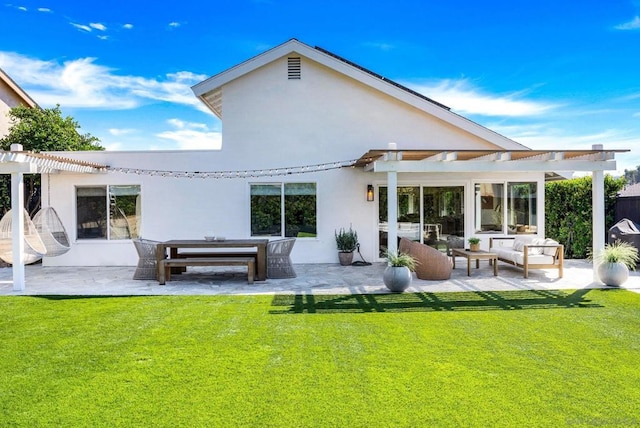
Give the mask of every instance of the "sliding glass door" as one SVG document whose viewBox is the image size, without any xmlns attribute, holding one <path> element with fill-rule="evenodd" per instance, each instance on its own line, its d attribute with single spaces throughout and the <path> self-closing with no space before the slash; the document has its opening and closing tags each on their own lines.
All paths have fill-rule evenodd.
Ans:
<svg viewBox="0 0 640 428">
<path fill-rule="evenodd" d="M 456 236 L 463 237 L 464 233 L 464 186 L 398 186 L 397 229 L 398 239 L 403 237 L 441 249 L 446 248 L 447 238 Z M 388 219 L 387 200 L 388 190 L 386 186 L 381 186 L 378 193 L 379 213 L 378 223 L 380 256 L 382 256 L 387 248 Z"/>
</svg>

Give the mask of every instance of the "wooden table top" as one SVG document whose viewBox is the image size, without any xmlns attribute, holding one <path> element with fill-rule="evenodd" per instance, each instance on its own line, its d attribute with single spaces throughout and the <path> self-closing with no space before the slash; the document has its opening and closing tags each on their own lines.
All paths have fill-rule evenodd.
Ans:
<svg viewBox="0 0 640 428">
<path fill-rule="evenodd" d="M 165 247 L 176 246 L 184 247 L 197 246 L 249 246 L 266 245 L 269 240 L 267 239 L 236 239 L 214 240 L 211 241 L 202 239 L 199 240 L 195 239 L 178 239 L 161 242 Z"/>
<path fill-rule="evenodd" d="M 453 248 L 452 250 L 452 254 L 455 254 L 466 257 L 497 257 L 497 254 L 485 250 L 471 251 L 468 249 L 457 248 Z"/>
</svg>

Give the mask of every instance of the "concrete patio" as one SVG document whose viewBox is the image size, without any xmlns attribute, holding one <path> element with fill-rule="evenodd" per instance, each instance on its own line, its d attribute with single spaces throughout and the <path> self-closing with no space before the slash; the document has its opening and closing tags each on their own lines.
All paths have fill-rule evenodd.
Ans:
<svg viewBox="0 0 640 428">
<path fill-rule="evenodd" d="M 386 265 L 382 263 L 375 263 L 370 266 L 341 266 L 337 264 L 295 264 L 298 277 L 290 279 L 269 279 L 264 282 L 247 283 L 246 274 L 241 268 L 194 268 L 185 274 L 172 276 L 172 280 L 163 286 L 152 280 L 132 280 L 135 267 L 44 267 L 38 264 L 26 266 L 26 286 L 24 291 L 13 291 L 11 268 L 0 268 L 0 295 L 206 295 L 229 294 L 377 294 L 389 292 L 382 282 L 382 273 Z M 499 263 L 499 275 L 494 278 L 492 268 L 482 261 L 479 269 L 473 268 L 470 278 L 466 274 L 466 265 L 460 262 L 448 281 L 429 281 L 414 279 L 409 292 L 433 292 L 547 290 L 598 288 L 608 288 L 602 284 L 594 283 L 591 264 L 585 260 L 565 260 L 564 278 L 559 279 L 557 270 L 532 270 L 528 279 L 523 278 L 522 270 L 503 263 Z M 640 272 L 633 272 L 623 287 L 640 293 Z"/>
</svg>

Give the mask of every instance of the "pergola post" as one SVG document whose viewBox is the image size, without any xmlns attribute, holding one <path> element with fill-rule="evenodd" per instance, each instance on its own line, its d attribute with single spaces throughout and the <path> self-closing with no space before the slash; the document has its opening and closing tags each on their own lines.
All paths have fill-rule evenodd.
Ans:
<svg viewBox="0 0 640 428">
<path fill-rule="evenodd" d="M 393 171 L 387 172 L 387 180 L 388 186 L 387 193 L 388 201 L 387 214 L 388 220 L 387 243 L 387 251 L 394 253 L 397 252 L 398 244 L 397 239 L 398 233 L 398 227 L 397 220 L 398 216 L 397 209 L 398 205 L 397 182 L 397 172 Z"/>
<path fill-rule="evenodd" d="M 387 252 L 397 253 L 398 243 L 397 237 L 398 227 L 397 221 L 398 215 L 397 211 L 398 205 L 397 182 L 397 172 L 392 170 L 387 172 L 387 221 L 388 225 L 387 236 Z M 393 161 L 397 161 L 397 153 L 393 152 L 387 152 L 387 160 Z M 391 151 L 396 149 L 396 143 L 389 143 L 388 147 Z"/>
<path fill-rule="evenodd" d="M 605 245 L 605 201 L 604 178 L 604 170 L 594 170 L 592 173 L 592 244 L 592 254 L 598 254 L 603 250 Z M 597 263 L 594 257 L 593 264 L 593 282 L 600 282 L 597 271 Z M 598 149 L 602 150 L 602 145 L 593 145 L 594 150 Z"/>
<path fill-rule="evenodd" d="M 23 172 L 11 172 L 11 199 L 12 221 L 12 244 L 13 262 L 12 266 L 13 286 L 13 291 L 23 291 L 25 288 L 24 244 L 24 217 L 23 213 L 24 201 L 23 178 Z M 11 151 L 21 151 L 23 146 L 15 144 L 11 146 Z"/>
</svg>

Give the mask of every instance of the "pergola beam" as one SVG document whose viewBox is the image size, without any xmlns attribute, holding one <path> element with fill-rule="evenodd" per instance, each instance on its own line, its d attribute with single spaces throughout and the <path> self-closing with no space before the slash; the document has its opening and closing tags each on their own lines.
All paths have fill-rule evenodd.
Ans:
<svg viewBox="0 0 640 428">
<path fill-rule="evenodd" d="M 370 172 L 387 172 L 392 171 L 400 173 L 452 172 L 519 172 L 532 171 L 536 172 L 561 171 L 603 171 L 616 169 L 616 162 L 611 160 L 602 161 L 568 159 L 555 161 L 533 160 L 514 160 L 510 161 L 500 160 L 492 160 L 446 161 L 430 161 L 426 160 L 420 161 L 390 161 L 378 160 L 373 162 L 369 168 Z"/>
</svg>

